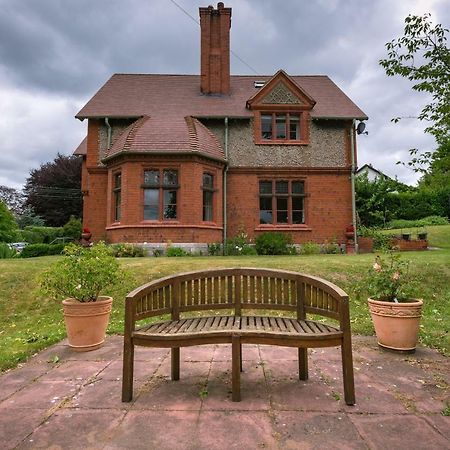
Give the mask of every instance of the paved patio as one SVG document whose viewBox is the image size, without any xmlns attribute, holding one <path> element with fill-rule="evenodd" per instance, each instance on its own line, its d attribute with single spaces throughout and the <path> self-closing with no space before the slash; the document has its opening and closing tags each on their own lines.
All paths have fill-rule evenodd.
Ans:
<svg viewBox="0 0 450 450">
<path fill-rule="evenodd" d="M 134 402 L 127 404 L 120 402 L 121 382 L 121 336 L 111 336 L 102 349 L 84 354 L 71 352 L 63 342 L 40 353 L 19 368 L 0 377 L 0 448 L 5 449 L 15 448 L 58 449 L 263 449 L 433 449 L 450 449 L 450 417 L 441 414 L 450 404 L 450 360 L 429 349 L 421 348 L 413 355 L 395 354 L 379 350 L 374 338 L 354 337 L 354 359 L 357 404 L 350 408 L 343 401 L 340 353 L 338 348 L 310 350 L 310 379 L 306 382 L 297 380 L 296 349 L 266 346 L 243 346 L 242 403 L 231 403 L 231 348 L 227 346 L 207 346 L 182 349 L 181 381 L 171 382 L 169 350 L 137 348 L 136 353 L 136 377 Z"/>
</svg>

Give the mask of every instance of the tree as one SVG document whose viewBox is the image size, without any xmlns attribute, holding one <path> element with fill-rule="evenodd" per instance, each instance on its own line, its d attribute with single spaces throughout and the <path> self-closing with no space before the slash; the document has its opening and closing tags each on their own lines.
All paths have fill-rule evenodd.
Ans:
<svg viewBox="0 0 450 450">
<path fill-rule="evenodd" d="M 395 191 L 394 181 L 380 177 L 372 181 L 369 180 L 367 174 L 365 173 L 355 179 L 356 202 L 356 207 L 359 220 L 362 225 L 368 227 L 376 227 L 383 226 L 392 218 L 389 210 L 388 197 L 389 193 Z"/>
<path fill-rule="evenodd" d="M 33 169 L 27 179 L 24 191 L 26 198 L 26 205 L 32 207 L 35 213 L 44 219 L 46 224 L 50 226 L 62 226 L 69 220 L 71 216 L 81 217 L 82 207 L 81 180 L 81 159 L 76 156 L 65 156 L 58 153 L 54 160 L 41 165 L 39 169 Z"/>
<path fill-rule="evenodd" d="M 448 29 L 443 28 L 441 24 L 433 25 L 430 20 L 431 14 L 420 16 L 410 15 L 405 19 L 404 36 L 387 43 L 386 46 L 388 57 L 379 61 L 388 76 L 401 75 L 414 83 L 412 90 L 429 93 L 433 100 L 424 106 L 417 119 L 430 123 L 424 130 L 434 136 L 439 148 L 446 151 L 443 153 L 421 152 L 417 149 L 410 149 L 412 159 L 408 164 L 417 171 L 425 171 L 422 166 L 432 164 L 435 160 L 449 155 L 450 143 L 450 50 L 447 46 L 447 37 Z M 394 118 L 393 122 L 398 122 L 401 118 Z"/>
<path fill-rule="evenodd" d="M 7 208 L 17 216 L 17 215 L 21 214 L 24 206 L 24 198 L 23 193 L 13 188 L 2 185 L 0 185 L 0 199 L 7 207 Z"/>
<path fill-rule="evenodd" d="M 14 241 L 16 237 L 17 227 L 13 214 L 9 210 L 5 204 L 0 200 L 0 242 L 10 242 Z"/>
</svg>

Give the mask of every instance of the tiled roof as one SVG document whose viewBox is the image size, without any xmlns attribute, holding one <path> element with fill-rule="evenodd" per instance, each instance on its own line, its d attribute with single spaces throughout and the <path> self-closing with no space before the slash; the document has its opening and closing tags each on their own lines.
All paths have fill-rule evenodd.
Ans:
<svg viewBox="0 0 450 450">
<path fill-rule="evenodd" d="M 79 145 L 76 149 L 73 154 L 76 155 L 86 155 L 87 153 L 87 136 L 86 136 Z"/>
<path fill-rule="evenodd" d="M 246 102 L 257 92 L 253 81 L 268 81 L 272 76 L 231 76 L 231 95 L 203 95 L 200 91 L 200 75 L 118 74 L 114 74 L 75 117 L 79 119 L 101 117 L 134 117 L 147 116 L 164 118 L 170 122 L 176 117 L 180 119 L 187 116 L 200 117 L 250 117 L 254 114 L 246 107 Z M 290 78 L 303 90 L 317 102 L 310 113 L 313 118 L 367 119 L 366 115 L 326 76 L 291 76 Z"/>
<path fill-rule="evenodd" d="M 169 121 L 166 117 L 160 116 L 151 117 L 144 116 L 126 128 L 106 153 L 104 160 L 109 159 L 119 154 L 128 153 L 148 153 L 158 154 L 163 153 L 167 154 L 176 153 L 195 153 L 219 160 L 224 160 L 224 153 L 215 135 L 197 120 L 191 117 L 172 116 Z"/>
</svg>

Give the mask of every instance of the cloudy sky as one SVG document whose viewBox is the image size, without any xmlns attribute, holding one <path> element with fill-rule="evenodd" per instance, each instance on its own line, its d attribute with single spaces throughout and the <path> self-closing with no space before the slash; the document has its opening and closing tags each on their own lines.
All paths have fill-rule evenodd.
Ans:
<svg viewBox="0 0 450 450">
<path fill-rule="evenodd" d="M 87 123 L 74 119 L 74 115 L 113 73 L 166 73 L 199 74 L 199 26 L 170 0 L 0 0 L 0 184 L 21 188 L 30 170 L 54 158 L 57 152 L 70 155 L 85 135 Z M 231 0 L 224 5 L 233 7 L 231 37 L 231 48 L 247 65 L 232 55 L 231 68 L 232 74 L 272 74 L 281 68 L 292 75 L 313 74 L 327 74 L 370 117 L 367 125 L 368 135 L 359 136 L 359 165 L 370 163 L 387 174 L 407 183 L 414 183 L 417 177 L 411 170 L 395 164 L 399 160 L 406 159 L 410 148 L 433 149 L 435 144 L 431 138 L 423 133 L 423 126 L 414 119 L 406 119 L 397 124 L 390 123 L 390 119 L 399 116 L 416 116 L 427 99 L 425 95 L 411 92 L 409 81 L 393 78 L 387 78 L 377 61 L 386 55 L 384 43 L 403 34 L 404 19 L 409 13 L 420 14 L 430 11 L 434 23 L 450 26 L 450 11 L 447 0 Z M 197 20 L 199 6 L 208 6 L 209 2 L 197 0 L 176 0 L 177 4 Z"/>
</svg>

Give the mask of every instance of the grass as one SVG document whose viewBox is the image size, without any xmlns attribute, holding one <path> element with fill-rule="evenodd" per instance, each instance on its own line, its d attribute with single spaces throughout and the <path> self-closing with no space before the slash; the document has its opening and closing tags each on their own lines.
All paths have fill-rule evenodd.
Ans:
<svg viewBox="0 0 450 450">
<path fill-rule="evenodd" d="M 123 327 L 124 297 L 129 290 L 150 280 L 178 272 L 219 267 L 237 267 L 241 266 L 277 268 L 304 272 L 323 277 L 337 284 L 349 293 L 350 297 L 352 332 L 372 336 L 373 329 L 365 297 L 358 298 L 352 288 L 361 278 L 372 264 L 373 255 L 368 255 L 338 255 L 213 257 L 146 258 L 120 259 L 122 266 L 132 272 L 134 280 L 128 284 L 119 286 L 106 293 L 114 297 L 113 309 L 108 333 L 122 333 Z M 35 352 L 65 338 L 65 330 L 59 301 L 47 299 L 38 292 L 36 277 L 47 267 L 59 257 L 49 256 L 41 258 L 0 260 L 0 370 L 6 370 L 25 360 Z M 422 344 L 439 349 L 443 354 L 450 355 L 450 248 L 426 252 L 412 252 L 404 254 L 403 258 L 411 261 L 411 270 L 420 285 L 418 296 L 424 299 L 424 308 L 420 334 L 420 340 Z"/>
<path fill-rule="evenodd" d="M 424 231 L 428 232 L 428 239 L 430 247 L 434 247 L 450 249 L 450 224 L 448 225 L 443 225 L 429 226 L 416 228 L 412 228 L 394 229 L 384 230 L 383 233 L 390 234 L 400 234 L 403 232 L 408 232 L 412 234 L 412 238 L 415 239 L 417 235 L 417 232 Z"/>
</svg>

